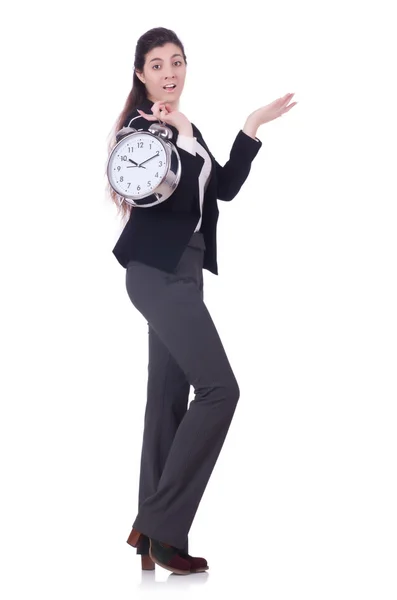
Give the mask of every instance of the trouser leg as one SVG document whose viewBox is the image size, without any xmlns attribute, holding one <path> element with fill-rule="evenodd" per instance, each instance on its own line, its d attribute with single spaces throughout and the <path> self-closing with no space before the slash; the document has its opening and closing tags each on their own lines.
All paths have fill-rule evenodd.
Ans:
<svg viewBox="0 0 397 600">
<path fill-rule="evenodd" d="M 141 456 L 139 485 L 138 504 L 139 508 L 147 498 L 156 492 L 163 469 L 177 430 L 187 410 L 190 388 L 189 384 L 184 373 L 152 327 L 148 323 L 148 372 L 147 395 Z M 145 538 L 141 546 L 137 548 L 137 554 L 147 554 L 149 550 L 149 540 Z M 188 538 L 182 548 L 188 554 Z"/>
<path fill-rule="evenodd" d="M 194 386 L 195 396 L 179 426 L 168 454 L 156 491 L 145 499 L 140 507 L 133 526 L 146 535 L 181 548 L 185 542 L 193 519 L 227 434 L 239 397 L 239 388 L 214 323 L 203 300 L 196 278 L 188 269 L 174 275 L 133 261 L 128 267 L 126 278 L 127 291 L 132 302 L 150 324 L 184 373 L 189 384 Z M 190 257 L 198 250 L 187 248 L 184 259 L 188 268 Z"/>
</svg>

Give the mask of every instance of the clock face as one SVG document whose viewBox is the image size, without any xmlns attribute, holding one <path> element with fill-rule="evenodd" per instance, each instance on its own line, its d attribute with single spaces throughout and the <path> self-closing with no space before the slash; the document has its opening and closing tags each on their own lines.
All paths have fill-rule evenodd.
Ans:
<svg viewBox="0 0 397 600">
<path fill-rule="evenodd" d="M 131 136 L 127 136 L 123 139 L 110 157 L 108 168 L 108 176 L 113 186 L 120 195 L 125 196 L 139 196 L 144 197 L 150 194 L 161 182 L 166 173 L 167 167 L 167 154 L 160 140 L 149 134 L 138 132 Z"/>
</svg>

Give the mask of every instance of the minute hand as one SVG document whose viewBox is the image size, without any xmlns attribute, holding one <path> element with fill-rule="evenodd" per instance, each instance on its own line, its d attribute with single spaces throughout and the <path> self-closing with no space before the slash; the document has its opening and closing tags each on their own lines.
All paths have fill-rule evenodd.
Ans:
<svg viewBox="0 0 397 600">
<path fill-rule="evenodd" d="M 147 162 L 151 160 L 159 155 L 159 153 L 158 151 L 155 155 L 147 159 L 138 165 L 141 166 Z"/>
</svg>

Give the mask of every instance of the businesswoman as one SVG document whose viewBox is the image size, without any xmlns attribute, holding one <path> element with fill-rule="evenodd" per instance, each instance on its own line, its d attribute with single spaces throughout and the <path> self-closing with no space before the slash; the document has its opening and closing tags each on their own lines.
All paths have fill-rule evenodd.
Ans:
<svg viewBox="0 0 397 600">
<path fill-rule="evenodd" d="M 205 558 L 191 556 L 188 552 L 188 532 L 226 437 L 239 397 L 239 387 L 214 323 L 203 300 L 203 268 L 217 275 L 216 227 L 219 213 L 217 200 L 230 201 L 235 197 L 249 174 L 252 162 L 263 143 L 255 136 L 259 126 L 288 112 L 297 102 L 289 104 L 293 94 L 289 94 L 251 113 L 236 136 L 227 162 L 223 167 L 215 160 L 197 127 L 178 109 L 187 71 L 187 63 L 183 45 L 174 32 L 164 28 L 153 28 L 140 37 L 136 47 L 132 88 L 115 126 L 108 149 L 110 153 L 115 144 L 115 132 L 129 124 L 137 130 L 148 130 L 152 121 L 162 121 L 172 130 L 182 166 L 181 179 L 168 200 L 149 208 L 130 207 L 108 186 L 108 192 L 127 222 L 112 252 L 126 271 L 126 289 L 132 303 L 148 323 L 148 382 L 140 467 L 138 511 L 127 541 L 141 556 L 142 569 L 153 569 L 155 563 L 176 573 L 186 574 L 209 569 Z M 213 109 L 220 113 L 227 98 L 220 96 L 217 102 L 212 99 Z M 190 385 L 194 386 L 195 397 L 187 408 Z"/>
</svg>

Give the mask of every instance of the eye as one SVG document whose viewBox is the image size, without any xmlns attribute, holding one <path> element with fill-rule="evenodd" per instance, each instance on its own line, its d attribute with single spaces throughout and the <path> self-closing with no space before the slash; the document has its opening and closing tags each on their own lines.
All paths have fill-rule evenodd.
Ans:
<svg viewBox="0 0 397 600">
<path fill-rule="evenodd" d="M 159 70 L 154 68 L 156 67 L 159 66 L 162 66 L 159 64 L 155 64 L 152 68 L 156 70 Z M 175 61 L 174 64 L 178 63 L 182 64 L 182 61 L 178 60 L 179 61 Z"/>
</svg>

